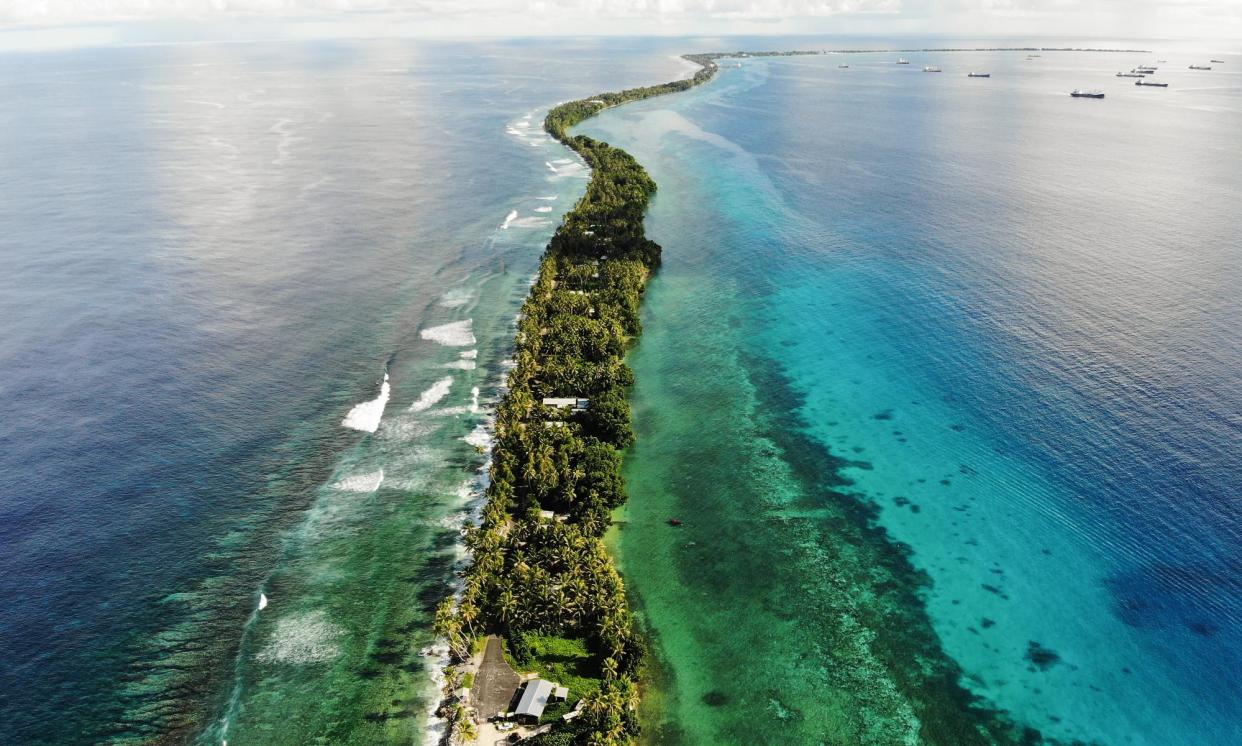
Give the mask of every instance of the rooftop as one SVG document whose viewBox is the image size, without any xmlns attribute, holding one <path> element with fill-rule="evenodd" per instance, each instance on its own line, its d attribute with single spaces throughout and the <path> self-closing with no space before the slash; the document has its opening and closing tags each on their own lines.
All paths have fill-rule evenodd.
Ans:
<svg viewBox="0 0 1242 746">
<path fill-rule="evenodd" d="M 539 678 L 528 682 L 517 707 L 514 711 L 515 715 L 537 718 L 541 716 L 553 692 L 554 688 L 551 682 Z"/>
</svg>

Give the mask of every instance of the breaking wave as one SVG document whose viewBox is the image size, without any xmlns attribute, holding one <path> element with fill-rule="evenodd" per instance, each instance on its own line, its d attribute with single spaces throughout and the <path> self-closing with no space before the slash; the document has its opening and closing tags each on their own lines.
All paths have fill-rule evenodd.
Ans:
<svg viewBox="0 0 1242 746">
<path fill-rule="evenodd" d="M 373 433 L 378 429 L 385 407 L 390 395 L 389 375 L 385 373 L 381 386 L 380 392 L 377 398 L 355 405 L 341 422 L 343 426 L 356 430 Z"/>
<path fill-rule="evenodd" d="M 450 391 L 453 381 L 452 376 L 447 376 L 437 381 L 426 390 L 421 393 L 416 401 L 409 407 L 408 411 L 413 412 L 421 412 L 426 410 L 433 406 L 446 396 Z"/>
<path fill-rule="evenodd" d="M 476 345 L 476 339 L 472 330 L 472 319 L 467 319 L 425 329 L 420 332 L 421 339 L 433 341 L 445 346 L 458 347 Z"/>
</svg>

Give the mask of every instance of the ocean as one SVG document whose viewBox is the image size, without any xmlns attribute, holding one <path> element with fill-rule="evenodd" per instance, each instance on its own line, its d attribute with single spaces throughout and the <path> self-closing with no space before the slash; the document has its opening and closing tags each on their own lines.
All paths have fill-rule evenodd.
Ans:
<svg viewBox="0 0 1242 746">
<path fill-rule="evenodd" d="M 643 718 L 649 743 L 961 742 L 981 723 L 1106 744 L 1221 744 L 1239 742 L 1242 518 L 1236 505 L 1242 425 L 1239 265 L 1242 55 L 1204 74 L 1185 69 L 1219 53 L 1128 41 L 1092 44 L 1169 50 L 1149 55 L 983 53 L 873 55 L 745 60 L 699 90 L 611 110 L 579 129 L 630 150 L 659 182 L 647 234 L 664 245 L 664 265 L 648 290 L 634 401 L 639 442 L 626 461 L 631 501 L 611 538 L 653 650 Z M 460 527 L 477 505 L 490 404 L 499 395 L 517 311 L 546 240 L 586 184 L 582 163 L 538 132 L 543 110 L 559 101 L 690 73 L 677 53 L 733 48 L 892 46 L 891 40 L 728 39 L 685 40 L 363 41 L 148 46 L 0 56 L 0 159 L 7 182 L 0 196 L 0 520 L 0 742 L 408 743 L 436 737 L 432 608 L 455 587 Z M 1112 73 L 1159 59 L 1169 89 L 1140 89 Z M 1073 87 L 1105 88 L 1105 101 L 1069 99 Z M 900 46 L 987 45 L 899 39 Z"/>
<path fill-rule="evenodd" d="M 1017 737 L 1109 744 L 1228 744 L 1242 741 L 1242 517 L 1236 497 L 1242 480 L 1241 183 L 1242 55 L 1132 41 L 1106 45 L 1153 49 L 1151 54 L 979 52 L 886 54 L 743 60 L 700 89 L 607 112 L 581 129 L 631 151 L 660 184 L 647 233 L 665 247 L 664 264 L 647 295 L 644 338 L 632 356 L 637 444 L 625 467 L 632 498 L 613 538 L 659 665 L 645 708 L 648 743 L 968 743 L 987 722 Z M 1157 63 L 1167 88 L 1140 88 L 1114 72 Z M 1073 99 L 1073 88 L 1100 88 L 1105 100 Z M 1210 57 L 1227 60 L 1208 73 L 1186 69 Z"/>
<path fill-rule="evenodd" d="M 0 56 L 0 162 L 6 181 L 0 201 L 0 400 L 6 413 L 0 430 L 0 741 L 8 744 L 135 743 L 158 737 L 173 742 L 291 744 L 421 742 L 436 697 L 430 611 L 454 586 L 460 528 L 476 498 L 487 445 L 486 414 L 505 373 L 518 308 L 554 224 L 586 187 L 585 166 L 541 133 L 542 110 L 572 96 L 675 77 L 691 67 L 656 43 L 560 42 L 419 43 L 394 41 L 173 45 Z"/>
</svg>

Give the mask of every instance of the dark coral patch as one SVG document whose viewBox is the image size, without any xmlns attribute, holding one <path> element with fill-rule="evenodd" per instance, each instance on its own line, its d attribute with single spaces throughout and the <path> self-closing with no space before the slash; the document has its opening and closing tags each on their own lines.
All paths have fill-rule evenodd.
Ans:
<svg viewBox="0 0 1242 746">
<path fill-rule="evenodd" d="M 883 421 L 886 420 L 890 420 L 894 417 L 891 409 L 887 409 L 873 415 L 874 419 Z"/>
<path fill-rule="evenodd" d="M 1030 641 L 1024 658 L 1031 663 L 1041 671 L 1046 671 L 1053 666 L 1061 662 L 1061 658 L 1057 653 L 1035 641 Z"/>
<path fill-rule="evenodd" d="M 730 701 L 728 695 L 721 691 L 717 690 L 713 690 L 703 694 L 702 701 L 709 706 L 714 707 L 722 707 Z"/>
</svg>

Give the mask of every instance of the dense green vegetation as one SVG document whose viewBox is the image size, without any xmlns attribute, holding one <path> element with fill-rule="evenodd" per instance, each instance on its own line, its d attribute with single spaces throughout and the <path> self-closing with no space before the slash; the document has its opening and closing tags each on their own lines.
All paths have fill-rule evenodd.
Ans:
<svg viewBox="0 0 1242 746">
<path fill-rule="evenodd" d="M 613 510 L 625 501 L 620 453 L 633 442 L 627 394 L 634 376 L 623 360 L 627 347 L 641 331 L 639 309 L 646 281 L 660 263 L 661 247 L 644 235 L 643 218 L 656 186 L 641 165 L 625 151 L 585 136 L 569 134 L 573 126 L 608 107 L 687 89 L 712 79 L 722 54 L 686 55 L 701 67 L 691 79 L 599 95 L 558 105 L 547 113 L 544 130 L 579 154 L 593 170 L 586 192 L 552 237 L 518 321 L 514 367 L 508 378 L 508 392 L 497 408 L 488 500 L 479 526 L 468 528 L 466 542 L 474 557 L 460 599 L 444 601 L 437 614 L 437 631 L 448 639 L 456 661 L 468 660 L 475 641 L 485 633 L 501 634 L 518 669 L 535 670 L 571 689 L 570 701 L 581 698 L 583 715 L 539 737 L 538 743 L 625 744 L 636 732 L 637 678 L 644 647 L 635 630 L 622 581 L 601 541 Z M 467 708 L 450 693 L 442 711 L 453 720 L 453 734 L 463 741 L 472 733 Z M 549 396 L 590 400 L 584 411 L 553 408 L 540 403 Z M 462 679 L 449 671 L 450 692 Z"/>
</svg>

